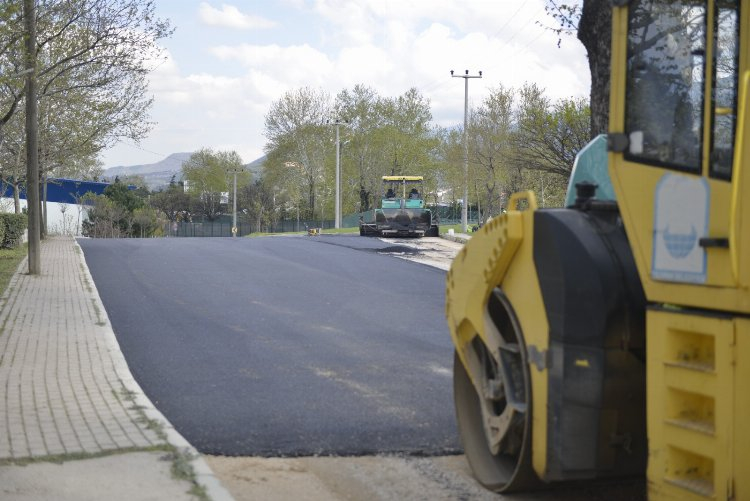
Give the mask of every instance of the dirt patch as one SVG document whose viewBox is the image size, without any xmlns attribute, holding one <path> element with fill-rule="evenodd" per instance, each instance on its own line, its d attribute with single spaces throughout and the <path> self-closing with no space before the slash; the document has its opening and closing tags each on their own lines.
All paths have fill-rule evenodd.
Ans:
<svg viewBox="0 0 750 501">
<path fill-rule="evenodd" d="M 271 501 L 292 499 L 319 500 L 446 500 L 464 499 L 481 500 L 498 499 L 495 495 L 486 491 L 474 481 L 463 456 L 449 456 L 430 458 L 387 456 L 345 457 L 267 458 L 233 458 L 214 456 L 204 456 L 210 466 L 237 501 L 262 499 Z"/>
<path fill-rule="evenodd" d="M 419 239 L 412 239 L 408 244 L 394 239 L 380 239 L 389 243 L 400 243 L 399 247 L 407 247 L 413 250 L 412 252 L 394 255 L 398 257 L 420 263 L 447 271 L 456 255 L 462 248 L 463 244 L 436 237 L 427 237 Z"/>
<path fill-rule="evenodd" d="M 347 457 L 268 458 L 204 456 L 214 472 L 237 501 L 247 501 L 261 499 L 268 501 L 285 501 L 289 499 L 304 499 L 308 501 L 400 501 L 404 500 L 447 501 L 461 500 L 494 501 L 502 500 L 519 501 L 636 501 L 646 501 L 646 485 L 644 479 L 630 479 L 604 483 L 588 482 L 542 485 L 542 490 L 504 495 L 497 495 L 486 490 L 473 479 L 464 455 L 459 456 L 421 457 L 379 456 Z"/>
</svg>

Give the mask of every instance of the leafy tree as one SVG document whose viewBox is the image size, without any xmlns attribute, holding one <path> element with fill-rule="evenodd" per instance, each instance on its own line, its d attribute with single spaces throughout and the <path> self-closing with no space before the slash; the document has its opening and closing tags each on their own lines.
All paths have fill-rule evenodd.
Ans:
<svg viewBox="0 0 750 501">
<path fill-rule="evenodd" d="M 151 236 L 157 228 L 157 216 L 154 209 L 145 205 L 143 193 L 139 193 L 139 189 L 132 189 L 117 178 L 114 182 L 105 188 L 102 195 L 95 195 L 90 192 L 81 197 L 80 204 L 86 208 L 87 218 L 83 224 L 83 233 L 88 236 L 101 238 L 134 237 L 142 237 Z"/>
<path fill-rule="evenodd" d="M 150 207 L 142 207 L 134 210 L 132 216 L 133 225 L 131 235 L 137 237 L 143 238 L 154 234 L 158 228 L 158 219 L 156 211 Z"/>
<path fill-rule="evenodd" d="M 302 176 L 288 180 L 299 184 L 294 191 L 307 192 L 307 216 L 314 217 L 317 209 L 316 197 L 324 181 L 326 151 L 329 147 L 330 129 L 323 124 L 324 118 L 330 116 L 330 97 L 322 90 L 316 90 L 306 87 L 287 92 L 278 100 L 274 102 L 265 117 L 265 127 L 264 134 L 268 141 L 266 151 L 270 165 L 277 168 L 291 164 L 300 167 Z"/>
<path fill-rule="evenodd" d="M 501 85 L 493 90 L 478 109 L 472 109 L 469 120 L 468 135 L 470 158 L 475 197 L 483 207 L 485 216 L 492 216 L 499 213 L 503 205 L 509 188 L 512 167 L 509 161 L 512 149 L 511 138 L 514 132 L 514 108 L 515 94 L 514 90 Z"/>
<path fill-rule="evenodd" d="M 567 180 L 570 174 L 577 153 L 588 143 L 589 137 L 590 111 L 583 99 L 566 99 L 553 103 L 544 95 L 544 91 L 534 84 L 527 84 L 520 91 L 520 98 L 517 122 L 517 130 L 513 137 L 514 149 L 514 161 L 530 169 L 556 174 Z"/>
<path fill-rule="evenodd" d="M 92 113 L 111 117 L 110 128 L 101 137 L 110 141 L 120 137 L 141 138 L 151 126 L 142 120 L 142 111 L 150 106 L 151 100 L 146 97 L 146 85 L 144 77 L 150 70 L 147 60 L 160 55 L 161 51 L 156 42 L 172 34 L 169 22 L 154 16 L 154 2 L 150 0 L 54 0 L 40 3 L 37 7 L 37 74 L 40 100 L 53 96 L 69 97 L 74 100 L 84 97 L 83 105 Z M 0 130 L 19 109 L 19 103 L 26 97 L 23 82 L 24 66 L 21 45 L 23 41 L 21 1 L 11 0 L 0 6 L 0 41 L 0 115 Z"/>
<path fill-rule="evenodd" d="M 165 215 L 169 222 L 187 221 L 191 221 L 191 199 L 190 195 L 186 193 L 182 183 L 176 183 L 173 177 L 168 187 L 158 192 L 152 194 L 150 200 L 150 205 Z"/>
<path fill-rule="evenodd" d="M 468 135 L 469 149 L 469 202 L 479 208 L 483 218 L 495 215 L 504 209 L 509 195 L 515 192 L 531 189 L 536 191 L 542 206 L 558 206 L 562 204 L 569 174 L 576 154 L 588 142 L 588 107 L 583 99 L 564 99 L 552 102 L 545 94 L 544 90 L 531 83 L 519 89 L 506 88 L 501 85 L 492 90 L 479 106 L 470 110 Z M 452 203 L 456 203 L 461 196 L 457 188 L 463 186 L 463 172 L 462 127 L 441 130 L 441 146 L 436 157 L 439 165 L 437 173 L 441 186 L 446 187 Z"/>
<path fill-rule="evenodd" d="M 274 203 L 274 196 L 272 188 L 261 180 L 254 181 L 256 182 L 245 184 L 238 194 L 238 201 L 241 202 L 241 206 L 246 209 L 246 218 L 255 225 L 259 232 L 263 227 L 267 227 L 277 221 L 276 217 Z"/>
<path fill-rule="evenodd" d="M 336 97 L 336 115 L 345 119 L 347 123 L 346 130 L 347 143 L 342 156 L 348 160 L 345 164 L 349 168 L 343 170 L 348 174 L 344 177 L 350 181 L 350 185 L 357 197 L 356 202 L 350 205 L 352 211 L 359 212 L 371 210 L 373 201 L 373 195 L 378 193 L 380 188 L 379 177 L 383 175 L 383 168 L 381 160 L 377 154 L 379 147 L 376 131 L 383 125 L 383 118 L 378 112 L 376 106 L 381 99 L 373 88 L 358 84 L 351 90 L 342 90 Z"/>
<path fill-rule="evenodd" d="M 81 202 L 86 208 L 87 217 L 82 224 L 82 231 L 84 235 L 96 238 L 117 238 L 123 236 L 122 221 L 126 218 L 127 210 L 113 201 L 113 200 L 104 195 L 96 195 L 90 192 L 83 196 Z"/>
<path fill-rule="evenodd" d="M 432 118 L 429 103 L 416 89 L 412 88 L 403 95 L 393 99 L 385 99 L 378 102 L 377 110 L 383 118 L 383 124 L 378 133 L 384 141 L 383 156 L 389 166 L 391 175 L 405 175 L 414 174 L 416 170 L 422 169 L 430 162 L 429 155 L 430 151 L 434 146 L 434 138 L 429 124 Z"/>
<path fill-rule="evenodd" d="M 14 120 L 5 127 L 6 134 L 2 141 L 0 141 L 0 181 L 3 186 L 7 185 L 13 188 L 14 207 L 16 215 L 21 213 L 20 196 L 20 190 L 25 181 L 26 175 L 26 157 L 24 127 L 23 121 L 19 120 Z"/>
<path fill-rule="evenodd" d="M 137 195 L 135 191 L 130 189 L 126 184 L 117 179 L 116 178 L 115 182 L 109 185 L 104 189 L 103 194 L 108 198 L 118 205 L 124 208 L 127 212 L 131 213 L 135 210 L 144 206 L 144 202 L 142 198 Z"/>
<path fill-rule="evenodd" d="M 271 187 L 276 201 L 275 208 L 279 209 L 279 217 L 284 217 L 285 214 L 293 214 L 294 218 L 301 219 L 308 218 L 306 189 L 300 181 L 304 176 L 302 166 L 293 162 L 286 162 L 267 160 L 264 164 L 263 173 L 261 179 L 264 186 Z M 249 208 L 253 202 L 247 201 L 242 207 Z M 274 159 L 273 155 L 269 158 Z"/>
<path fill-rule="evenodd" d="M 213 221 L 226 212 L 227 207 L 221 203 L 222 194 L 232 191 L 234 173 L 237 172 L 238 189 L 250 182 L 250 174 L 243 170 L 242 160 L 235 151 L 221 151 L 215 152 L 208 148 L 204 148 L 192 154 L 182 167 L 183 177 L 188 187 L 188 191 L 193 197 L 193 201 L 196 212 L 202 214 L 208 221 Z"/>
</svg>

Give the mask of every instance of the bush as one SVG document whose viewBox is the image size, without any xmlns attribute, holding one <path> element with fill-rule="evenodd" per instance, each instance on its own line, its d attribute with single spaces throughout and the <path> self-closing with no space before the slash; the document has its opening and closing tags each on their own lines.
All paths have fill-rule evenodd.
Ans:
<svg viewBox="0 0 750 501">
<path fill-rule="evenodd" d="M 27 226 L 27 216 L 24 214 L 16 214 L 4 213 L 0 215 L 0 224 L 2 236 L 0 247 L 5 248 L 13 248 L 17 247 L 22 243 L 22 239 Z"/>
</svg>

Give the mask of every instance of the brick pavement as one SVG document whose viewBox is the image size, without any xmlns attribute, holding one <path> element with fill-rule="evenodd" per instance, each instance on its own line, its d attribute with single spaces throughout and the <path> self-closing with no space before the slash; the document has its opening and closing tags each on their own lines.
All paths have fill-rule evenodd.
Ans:
<svg viewBox="0 0 750 501">
<path fill-rule="evenodd" d="M 95 295 L 90 276 L 82 263 L 80 248 L 69 239 L 53 238 L 44 241 L 41 250 L 43 273 L 39 277 L 17 272 L 0 302 L 0 387 L 2 398 L 0 421 L 0 459 L 17 459 L 66 454 L 94 454 L 117 449 L 144 448 L 167 443 L 152 430 L 145 427 L 142 415 L 127 398 L 129 391 L 117 371 L 122 356 L 111 334 L 111 329 Z"/>
<path fill-rule="evenodd" d="M 0 464 L 16 464 L 47 459 L 56 461 L 165 448 L 170 445 L 193 457 L 192 465 L 198 481 L 214 499 L 232 499 L 200 456 L 153 406 L 132 377 L 120 349 L 78 244 L 71 237 L 54 237 L 43 240 L 41 248 L 42 275 L 28 276 L 26 261 L 22 263 L 0 300 Z"/>
</svg>

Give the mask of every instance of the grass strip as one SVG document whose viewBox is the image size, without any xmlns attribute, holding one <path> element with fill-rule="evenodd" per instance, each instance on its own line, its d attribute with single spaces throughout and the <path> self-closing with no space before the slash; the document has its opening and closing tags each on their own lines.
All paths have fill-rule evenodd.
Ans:
<svg viewBox="0 0 750 501">
<path fill-rule="evenodd" d="M 27 256 L 27 244 L 25 243 L 22 245 L 12 249 L 0 249 L 0 292 L 4 292 L 7 288 L 11 278 L 13 276 L 22 260 Z"/>
</svg>

